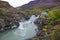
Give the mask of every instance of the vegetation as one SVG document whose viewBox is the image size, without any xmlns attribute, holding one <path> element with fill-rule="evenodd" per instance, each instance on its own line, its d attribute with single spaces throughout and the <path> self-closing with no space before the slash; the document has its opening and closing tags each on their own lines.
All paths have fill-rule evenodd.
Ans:
<svg viewBox="0 0 60 40">
<path fill-rule="evenodd" d="M 0 1 L 0 8 L 7 8 L 11 7 L 8 2 L 2 1 Z"/>
<path fill-rule="evenodd" d="M 60 9 L 54 9 L 50 11 L 49 10 L 50 19 L 53 21 L 60 21 Z"/>
<path fill-rule="evenodd" d="M 12 25 L 17 20 L 19 19 L 19 20 L 23 18 L 29 17 L 27 17 L 34 14 L 36 15 L 36 14 L 39 14 L 40 16 L 43 19 L 43 21 L 45 21 L 44 19 L 46 19 L 46 22 L 45 23 L 46 23 L 45 25 L 43 23 L 40 22 L 40 24 L 43 24 L 44 27 L 43 27 L 43 29 L 42 29 L 45 33 L 51 32 L 50 34 L 52 34 L 52 32 L 53 30 L 52 29 L 55 27 L 55 25 L 57 25 L 57 22 L 59 22 L 60 23 L 60 8 L 55 8 L 51 10 L 51 9 L 45 9 L 43 10 L 43 8 L 40 8 L 38 7 L 38 8 L 32 8 L 27 11 L 24 12 L 23 11 L 19 11 L 17 12 L 18 11 L 9 5 L 8 3 L 5 4 L 4 2 L 2 3 L 2 2 L 0 2 L 0 7 L 4 7 L 0 10 L 0 17 L 3 16 L 4 18 L 2 18 L 4 21 L 3 21 L 5 24 L 9 24 L 10 25 L 11 22 L 12 22 Z M 53 37 L 53 40 L 60 40 L 60 29 L 58 29 L 54 31 L 52 38 Z M 42 16 L 40 15 L 40 13 L 45 11 L 45 12 L 48 12 L 48 15 L 42 15 Z M 50 37 L 51 35 L 49 35 Z M 47 40 L 49 40 L 48 38 Z M 7 8 L 9 8 L 7 9 Z M 4 10 L 2 11 L 2 10 Z M 3 11 L 5 11 L 3 12 Z M 13 22 L 13 21 L 15 21 Z M 8 6 L 7 6 L 8 5 Z M 4 15 L 4 16 L 3 15 Z M 16 16 L 17 15 L 17 16 Z M 39 21 L 38 21 L 39 22 Z M 1 22 L 2 23 L 2 22 Z M 55 23 L 56 23 L 56 24 Z M 41 26 L 41 25 L 40 25 Z M 60 26 L 59 26 L 60 27 Z M 52 30 L 52 31 L 51 31 Z"/>
<path fill-rule="evenodd" d="M 3 11 L 0 10 L 0 16 L 3 16 Z"/>
<path fill-rule="evenodd" d="M 54 40 L 60 40 L 60 30 L 56 30 L 54 34 Z"/>
<path fill-rule="evenodd" d="M 49 20 L 49 22 L 47 22 L 48 30 L 50 30 L 51 33 L 50 33 L 51 35 L 50 35 L 51 37 L 50 36 L 48 40 L 50 39 L 50 40 L 60 40 L 60 26 L 54 26 L 54 25 L 58 25 L 60 23 L 60 8 L 58 9 L 47 10 L 48 14 L 49 14 L 49 19 L 48 20 Z M 56 29 L 55 31 L 49 28 L 49 26 L 51 26 L 51 28 L 55 28 Z M 46 27 L 45 30 L 47 31 Z M 56 23 L 56 24 L 55 24 Z M 58 23 L 58 24 L 57 23 Z M 56 28 L 55 27 L 56 27 Z M 53 32 L 52 31 L 53 31 Z M 53 35 L 53 36 L 52 36 Z"/>
</svg>

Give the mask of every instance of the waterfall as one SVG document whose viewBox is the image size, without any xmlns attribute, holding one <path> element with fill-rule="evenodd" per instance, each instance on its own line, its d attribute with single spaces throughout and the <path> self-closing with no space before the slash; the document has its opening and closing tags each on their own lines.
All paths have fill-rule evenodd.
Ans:
<svg viewBox="0 0 60 40">
<path fill-rule="evenodd" d="M 20 35 L 25 36 L 28 35 L 26 33 L 29 30 L 33 31 L 34 32 L 33 35 L 36 35 L 36 32 L 35 29 L 37 29 L 36 25 L 34 24 L 34 22 L 37 18 L 39 18 L 39 16 L 36 17 L 35 15 L 32 15 L 28 21 L 25 21 L 20 23 L 20 27 L 19 28 L 21 30 L 22 34 Z M 27 36 L 28 38 L 30 38 L 30 36 L 32 37 L 34 37 L 31 35 L 30 36 Z M 30 29 L 30 28 L 32 28 Z M 27 30 L 27 29 L 29 29 Z M 31 30 L 32 29 L 32 30 Z M 28 34 L 29 35 L 29 34 Z"/>
<path fill-rule="evenodd" d="M 38 18 L 40 17 L 38 15 L 37 17 L 34 15 L 32 15 L 28 21 L 19 22 L 20 24 L 20 26 L 16 29 L 4 32 L 5 33 L 0 33 L 0 40 L 23 40 L 31 38 L 35 36 L 36 36 L 36 32 L 37 34 L 36 29 L 38 30 L 37 26 L 34 24 L 34 21 Z M 14 25 L 14 27 L 15 27 L 15 26 Z"/>
</svg>

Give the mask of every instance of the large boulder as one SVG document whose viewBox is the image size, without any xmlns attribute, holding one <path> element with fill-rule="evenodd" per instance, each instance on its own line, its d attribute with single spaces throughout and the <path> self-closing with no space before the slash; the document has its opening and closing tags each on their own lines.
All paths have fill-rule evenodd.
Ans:
<svg viewBox="0 0 60 40">
<path fill-rule="evenodd" d="M 46 19 L 39 17 L 41 18 L 36 19 L 34 23 L 37 25 L 39 30 L 42 30 L 44 25 L 46 25 Z"/>
</svg>

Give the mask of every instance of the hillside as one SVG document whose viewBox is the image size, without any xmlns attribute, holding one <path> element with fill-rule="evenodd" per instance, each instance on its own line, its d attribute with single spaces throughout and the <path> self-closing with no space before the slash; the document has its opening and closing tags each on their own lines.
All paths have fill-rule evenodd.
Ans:
<svg viewBox="0 0 60 40">
<path fill-rule="evenodd" d="M 24 5 L 20 7 L 17 7 L 18 10 L 25 10 L 23 11 L 35 8 L 51 8 L 56 6 L 60 6 L 60 0 L 34 0 L 36 1 L 32 1 L 27 4 Z"/>
<path fill-rule="evenodd" d="M 8 2 L 0 1 L 0 8 L 4 8 L 2 7 L 7 8 L 12 7 L 11 4 L 10 6 Z"/>
<path fill-rule="evenodd" d="M 2 1 L 0 1 L 0 31 L 4 31 L 8 29 L 13 28 L 12 26 L 16 25 L 18 28 L 19 24 L 18 21 L 19 21 L 23 18 L 24 20 L 25 16 L 24 12 L 20 11 L 19 11 L 11 6 L 8 2 Z"/>
<path fill-rule="evenodd" d="M 19 24 L 19 22 L 23 22 L 23 21 L 26 21 L 29 20 L 30 17 L 31 17 L 31 15 L 35 15 L 37 17 L 39 15 L 39 18 L 38 18 L 34 21 L 34 23 L 38 27 L 38 31 L 35 37 L 31 38 L 30 40 L 52 40 L 52 39 L 55 40 L 55 38 L 56 38 L 56 40 L 59 38 L 60 38 L 60 35 L 59 34 L 60 34 L 60 0 L 35 0 L 35 1 L 32 1 L 27 4 L 25 4 L 26 5 L 20 6 L 20 7 L 14 8 L 8 2 L 5 2 L 5 1 L 0 1 L 0 31 L 5 31 L 9 29 L 13 29 L 19 27 L 20 24 Z M 18 35 L 19 34 L 20 35 L 19 32 L 20 32 L 20 28 L 18 33 L 18 30 L 16 31 Z M 24 26 L 26 28 L 25 26 L 27 26 L 27 24 L 26 25 L 24 24 L 24 25 L 22 25 L 22 29 Z M 16 26 L 16 27 L 13 27 L 13 26 Z M 57 33 L 55 34 L 55 33 Z M 30 21 L 29 21 L 30 22 Z M 32 23 L 32 22 L 31 22 Z M 25 26 L 24 25 L 25 25 Z M 14 32 L 13 32 L 14 33 Z M 53 32 L 53 33 L 52 33 Z M 23 33 L 22 33 L 23 34 Z M 57 34 L 58 34 L 58 35 Z M 57 37 L 56 37 L 57 36 Z M 20 39 L 19 39 L 20 40 Z M 28 39 L 29 40 L 29 39 Z M 60 40 L 60 39 L 59 40 Z"/>
</svg>

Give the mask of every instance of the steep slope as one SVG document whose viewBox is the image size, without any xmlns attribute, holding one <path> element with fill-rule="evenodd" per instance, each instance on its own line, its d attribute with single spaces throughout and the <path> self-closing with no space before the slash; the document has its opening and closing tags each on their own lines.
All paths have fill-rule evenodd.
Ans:
<svg viewBox="0 0 60 40">
<path fill-rule="evenodd" d="M 4 1 L 0 1 L 0 8 L 4 8 L 2 7 L 8 8 L 13 6 L 9 5 L 9 3 Z"/>
<path fill-rule="evenodd" d="M 17 7 L 17 9 L 22 10 L 28 10 L 34 8 L 41 7 L 45 8 L 49 8 L 57 6 L 59 6 L 60 2 L 60 0 L 34 0 L 36 1 L 32 1 L 27 4 L 24 5 L 20 7 Z"/>
<path fill-rule="evenodd" d="M 13 27 L 15 24 L 17 28 L 19 25 L 18 21 L 20 21 L 23 17 L 24 13 L 23 15 L 23 12 L 19 11 L 11 6 L 10 5 L 9 3 L 4 1 L 0 1 L 0 31 L 3 31 L 8 29 L 13 28 Z"/>
</svg>

